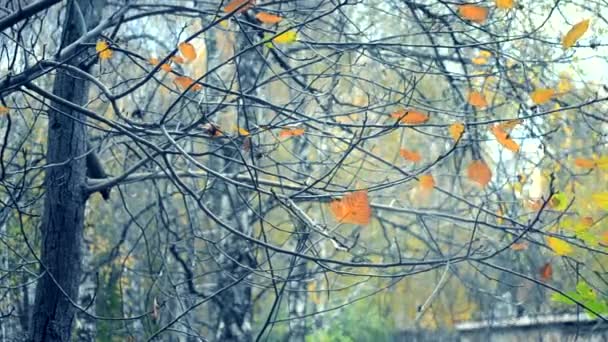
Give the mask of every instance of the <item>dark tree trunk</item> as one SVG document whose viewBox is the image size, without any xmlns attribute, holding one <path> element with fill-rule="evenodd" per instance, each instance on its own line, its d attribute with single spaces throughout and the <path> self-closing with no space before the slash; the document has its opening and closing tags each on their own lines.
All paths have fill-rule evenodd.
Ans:
<svg viewBox="0 0 608 342">
<path fill-rule="evenodd" d="M 31 325 L 31 341 L 70 341 L 75 309 L 70 300 L 77 302 L 82 265 L 82 238 L 84 223 L 84 213 L 86 198 L 84 187 L 86 179 L 86 158 L 83 158 L 87 147 L 87 132 L 84 124 L 85 118 L 82 114 L 55 102 L 49 113 L 47 155 L 46 159 L 49 167 L 46 171 L 45 183 L 46 195 L 42 220 L 41 265 L 42 276 L 38 281 Z M 65 46 L 75 41 L 87 30 L 99 22 L 104 1 L 90 0 L 78 0 L 67 4 L 73 4 L 67 11 L 63 32 L 62 44 Z M 86 104 L 88 97 L 88 81 L 59 70 L 54 81 L 53 94 L 79 105 Z M 82 61 L 82 57 L 72 58 L 69 64 L 77 65 Z M 83 22 L 90 26 L 87 28 L 80 27 Z M 80 6 L 80 10 L 76 10 L 74 6 Z M 81 56 L 86 54 L 83 49 Z M 79 18 L 81 12 L 84 18 Z"/>
<path fill-rule="evenodd" d="M 252 341 L 252 316 L 253 312 L 252 289 L 247 278 L 236 285 L 224 291 L 217 296 L 216 301 L 218 309 L 218 325 L 216 336 L 217 341 Z M 221 242 L 220 247 L 223 251 L 218 259 L 222 270 L 218 278 L 218 288 L 234 282 L 248 273 L 255 268 L 255 257 L 253 253 L 251 244 L 238 236 L 230 236 Z M 223 220 L 247 235 L 252 235 L 252 229 L 251 224 L 253 215 L 246 202 L 252 194 L 238 189 L 233 185 L 223 182 L 219 182 L 218 187 L 220 194 L 216 207 L 217 212 Z M 257 49 L 251 49 L 241 55 L 236 62 L 236 71 L 240 91 L 245 94 L 257 96 L 256 82 L 263 69 L 264 62 L 262 48 Z M 235 146 L 230 141 L 222 151 L 222 156 L 216 165 L 221 168 L 222 172 L 231 173 L 244 170 L 244 167 L 229 159 L 241 160 L 241 154 L 245 155 L 249 164 L 255 162 L 255 158 L 249 158 L 257 153 L 255 145 L 255 138 L 246 137 Z M 238 117 L 240 127 L 249 129 L 257 123 L 257 113 L 255 103 L 242 96 L 239 100 Z M 235 54 L 251 47 L 251 42 L 257 42 L 259 39 L 250 27 L 243 25 L 238 35 Z M 248 16 L 243 15 L 242 19 L 251 20 Z M 243 146 L 240 153 L 235 150 Z M 247 143 L 247 139 L 253 139 Z"/>
</svg>

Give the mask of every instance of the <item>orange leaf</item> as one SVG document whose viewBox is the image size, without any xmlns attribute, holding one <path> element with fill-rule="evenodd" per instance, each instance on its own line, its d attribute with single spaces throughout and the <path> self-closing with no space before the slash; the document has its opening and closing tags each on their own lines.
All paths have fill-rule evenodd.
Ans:
<svg viewBox="0 0 608 342">
<path fill-rule="evenodd" d="M 234 0 L 230 2 L 224 7 L 224 12 L 229 13 L 235 11 L 237 8 L 242 7 L 235 13 L 241 13 L 246 11 L 255 5 L 255 0 Z"/>
<path fill-rule="evenodd" d="M 513 120 L 509 120 L 505 122 L 503 122 L 497 125 L 504 131 L 507 132 L 509 132 L 519 124 L 521 124 L 523 121 L 520 119 L 515 119 Z"/>
<path fill-rule="evenodd" d="M 585 33 L 588 30 L 590 21 L 588 18 L 574 25 L 562 39 L 562 44 L 564 49 L 567 49 L 573 46 Z"/>
<path fill-rule="evenodd" d="M 192 78 L 185 76 L 177 76 L 174 81 L 177 85 L 183 89 L 188 89 L 188 87 L 190 87 L 189 89 L 193 91 L 197 91 L 202 89 L 202 85 L 198 84 L 191 85 L 195 82 Z M 192 87 L 189 86 L 192 85 Z"/>
<path fill-rule="evenodd" d="M 540 270 L 540 276 L 541 280 L 546 281 L 550 280 L 552 277 L 553 272 L 552 265 L 549 263 L 547 263 L 543 265 Z"/>
<path fill-rule="evenodd" d="M 492 173 L 485 161 L 481 160 L 473 160 L 468 167 L 467 172 L 468 178 L 473 181 L 484 187 L 491 181 L 492 177 Z"/>
<path fill-rule="evenodd" d="M 484 108 L 488 105 L 484 95 L 479 92 L 475 91 L 473 91 L 469 93 L 468 98 L 468 103 L 473 106 L 476 107 L 480 108 Z"/>
<path fill-rule="evenodd" d="M 305 130 L 301 128 L 285 128 L 279 133 L 279 137 L 281 138 L 295 136 L 300 136 L 304 134 L 305 132 Z"/>
<path fill-rule="evenodd" d="M 538 105 L 543 104 L 549 101 L 555 95 L 555 91 L 553 89 L 545 88 L 540 88 L 535 90 L 529 95 L 534 103 Z"/>
<path fill-rule="evenodd" d="M 405 149 L 400 149 L 400 155 L 405 159 L 409 161 L 416 162 L 422 161 L 421 160 L 421 155 L 417 152 Z"/>
<path fill-rule="evenodd" d="M 183 57 L 179 56 L 172 56 L 171 59 L 174 63 L 181 64 L 185 63 L 185 61 Z"/>
<path fill-rule="evenodd" d="M 587 216 L 582 218 L 581 219 L 581 224 L 585 227 L 590 227 L 594 224 L 593 217 Z"/>
<path fill-rule="evenodd" d="M 413 109 L 399 109 L 391 114 L 392 117 L 398 119 L 403 123 L 415 125 L 417 124 L 421 124 L 429 120 L 429 116 L 421 112 L 417 111 Z"/>
<path fill-rule="evenodd" d="M 361 190 L 346 195 L 340 200 L 335 200 L 330 203 L 330 210 L 338 221 L 344 223 L 349 223 L 363 225 L 369 224 L 371 219 L 371 209 L 369 202 L 367 190 Z"/>
<path fill-rule="evenodd" d="M 0 105 L 0 115 L 3 115 L 8 113 L 9 112 L 9 108 L 8 108 L 4 106 Z"/>
<path fill-rule="evenodd" d="M 419 180 L 421 188 L 425 190 L 431 190 L 434 188 L 435 184 L 435 182 L 433 176 L 429 174 L 425 175 L 423 175 L 419 177 Z"/>
<path fill-rule="evenodd" d="M 261 12 L 256 14 L 256 18 L 260 21 L 265 24 L 276 24 L 280 22 L 283 18 L 277 15 L 275 15 L 270 13 L 262 12 Z"/>
<path fill-rule="evenodd" d="M 161 65 L 161 70 L 165 71 L 166 72 L 171 72 L 172 69 L 170 65 L 166 64 L 162 64 L 164 65 Z M 154 58 L 154 57 L 149 59 L 149 63 L 155 66 L 159 64 L 159 62 L 158 58 Z"/>
<path fill-rule="evenodd" d="M 450 126 L 448 130 L 452 138 L 456 141 L 460 140 L 465 130 L 465 128 L 464 124 L 460 123 L 455 123 L 451 125 Z"/>
<path fill-rule="evenodd" d="M 519 150 L 519 146 L 515 141 L 510 138 L 508 133 L 504 132 L 498 125 L 494 125 L 491 129 L 497 140 L 502 146 L 510 150 L 516 154 Z"/>
<path fill-rule="evenodd" d="M 594 160 L 582 158 L 576 158 L 574 162 L 577 167 L 588 169 L 592 169 L 596 167 L 596 163 Z"/>
<path fill-rule="evenodd" d="M 197 55 L 194 47 L 192 44 L 185 42 L 181 42 L 178 47 L 180 52 L 185 58 L 188 62 L 195 60 Z"/>
<path fill-rule="evenodd" d="M 520 251 L 525 250 L 528 248 L 528 244 L 526 242 L 523 242 L 519 243 L 515 243 L 510 246 L 511 249 L 515 251 Z"/>
<path fill-rule="evenodd" d="M 460 5 L 458 10 L 460 16 L 464 19 L 472 21 L 480 24 L 485 22 L 488 16 L 488 10 L 487 8 L 469 4 L 464 5 Z"/>
<path fill-rule="evenodd" d="M 171 72 L 172 69 L 170 65 L 165 63 L 166 64 L 161 65 L 161 69 L 166 72 Z"/>
</svg>

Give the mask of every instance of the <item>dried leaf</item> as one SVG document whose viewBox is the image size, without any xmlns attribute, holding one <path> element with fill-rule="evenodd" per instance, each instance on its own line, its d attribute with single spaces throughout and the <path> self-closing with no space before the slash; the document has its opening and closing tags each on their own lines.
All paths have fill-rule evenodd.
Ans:
<svg viewBox="0 0 608 342">
<path fill-rule="evenodd" d="M 279 133 L 279 137 L 282 138 L 294 136 L 300 136 L 304 134 L 305 132 L 306 131 L 302 128 L 285 128 Z"/>
<path fill-rule="evenodd" d="M 0 105 L 0 115 L 3 115 L 8 113 L 9 112 L 9 108 L 8 108 L 4 106 Z"/>
<path fill-rule="evenodd" d="M 392 118 L 399 119 L 403 123 L 415 125 L 418 124 L 422 124 L 429 120 L 429 116 L 417 110 L 408 108 L 409 109 L 400 109 L 390 114 Z"/>
<path fill-rule="evenodd" d="M 190 62 L 196 59 L 197 55 L 196 51 L 193 45 L 189 43 L 185 42 L 181 42 L 178 47 L 180 52 L 185 58 L 188 62 Z"/>
<path fill-rule="evenodd" d="M 460 5 L 458 10 L 460 15 L 463 19 L 468 20 L 481 24 L 485 22 L 488 16 L 488 12 L 489 12 L 487 8 L 469 4 L 464 5 Z"/>
<path fill-rule="evenodd" d="M 553 273 L 552 265 L 549 263 L 545 263 L 541 268 L 539 271 L 541 280 L 546 281 L 547 281 L 551 280 Z"/>
<path fill-rule="evenodd" d="M 510 248 L 515 251 L 522 251 L 527 249 L 528 248 L 528 244 L 525 242 L 518 242 L 520 243 L 516 243 L 512 244 Z"/>
<path fill-rule="evenodd" d="M 484 187 L 491 181 L 492 177 L 492 173 L 490 169 L 487 165 L 484 160 L 473 160 L 467 169 L 467 174 L 469 179 L 475 182 Z"/>
<path fill-rule="evenodd" d="M 371 219 L 371 209 L 369 202 L 367 190 L 361 190 L 346 195 L 340 200 L 335 200 L 330 203 L 330 210 L 338 221 L 344 223 L 349 223 L 363 225 L 369 224 Z"/>
<path fill-rule="evenodd" d="M 588 169 L 592 169 L 596 167 L 596 163 L 594 160 L 590 159 L 580 158 L 576 158 L 574 162 L 576 166 L 581 168 Z"/>
<path fill-rule="evenodd" d="M 547 239 L 547 243 L 552 250 L 558 255 L 563 256 L 571 254 L 574 251 L 572 247 L 569 243 L 564 240 L 558 238 L 552 237 L 548 237 Z"/>
<path fill-rule="evenodd" d="M 265 12 L 261 12 L 256 14 L 256 18 L 261 22 L 265 24 L 276 24 L 282 21 L 283 18 L 277 15 Z"/>
<path fill-rule="evenodd" d="M 403 149 L 400 149 L 400 155 L 405 159 L 409 161 L 416 162 L 422 161 L 421 160 L 421 155 L 417 152 L 405 149 L 401 148 Z"/>
<path fill-rule="evenodd" d="M 562 45 L 565 50 L 573 46 L 585 33 L 589 29 L 590 20 L 586 19 L 574 25 L 562 39 Z"/>
<path fill-rule="evenodd" d="M 449 132 L 452 138 L 456 141 L 460 140 L 465 130 L 465 128 L 464 124 L 460 123 L 455 123 L 449 126 Z"/>
<path fill-rule="evenodd" d="M 468 96 L 468 103 L 473 106 L 479 108 L 484 108 L 488 106 L 485 96 L 479 92 L 475 91 L 471 91 Z"/>
<path fill-rule="evenodd" d="M 99 58 L 103 60 L 111 58 L 113 54 L 113 51 L 109 48 L 109 44 L 105 41 L 101 40 L 96 43 L 96 52 L 98 53 L 99 57 Z"/>
<path fill-rule="evenodd" d="M 555 90 L 554 89 L 546 88 L 541 88 L 534 90 L 530 95 L 530 96 L 532 100 L 535 104 L 540 105 L 545 103 L 551 100 L 555 94 Z"/>
<path fill-rule="evenodd" d="M 233 12 L 234 11 L 238 9 L 236 8 L 242 7 L 235 13 L 241 13 L 246 11 L 251 8 L 255 5 L 255 0 L 234 0 L 230 2 L 224 7 L 224 11 L 227 13 Z"/>
<path fill-rule="evenodd" d="M 202 85 L 198 84 L 191 85 L 195 82 L 192 78 L 185 76 L 177 76 L 174 81 L 180 88 L 184 89 L 184 90 L 189 88 L 187 87 L 191 87 L 189 89 L 193 91 L 198 91 L 202 89 Z M 192 87 L 189 86 L 192 85 Z"/>
<path fill-rule="evenodd" d="M 492 132 L 495 136 L 498 142 L 504 147 L 510 150 L 516 154 L 519 150 L 519 146 L 514 140 L 509 137 L 509 134 L 502 130 L 499 126 L 500 125 L 494 125 L 491 129 Z"/>
</svg>

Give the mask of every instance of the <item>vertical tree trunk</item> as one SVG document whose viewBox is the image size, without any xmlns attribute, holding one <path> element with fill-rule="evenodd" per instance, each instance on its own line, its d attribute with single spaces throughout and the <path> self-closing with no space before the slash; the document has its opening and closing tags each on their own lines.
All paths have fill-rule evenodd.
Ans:
<svg viewBox="0 0 608 342">
<path fill-rule="evenodd" d="M 38 282 L 31 326 L 31 341 L 70 341 L 75 309 L 68 298 L 77 302 L 82 265 L 82 237 L 84 225 L 84 213 L 86 197 L 83 191 L 86 179 L 86 158 L 81 157 L 86 153 L 87 134 L 83 115 L 57 103 L 53 103 L 53 109 L 49 110 L 47 157 L 47 162 L 50 166 L 46 171 L 45 183 L 46 195 L 42 220 L 41 265 L 42 276 Z M 63 32 L 62 46 L 66 46 L 79 38 L 87 28 L 82 28 L 81 23 L 85 23 L 92 27 L 99 21 L 104 1 L 96 0 L 78 0 L 73 2 L 69 1 Z M 84 105 L 88 98 L 88 82 L 79 77 L 75 77 L 64 71 L 58 71 L 54 81 L 53 94 L 79 105 Z M 72 58 L 69 64 L 78 65 L 82 57 Z"/>
<path fill-rule="evenodd" d="M 252 341 L 252 316 L 253 312 L 252 293 L 252 288 L 246 279 L 218 295 L 216 301 L 218 308 L 218 329 L 216 335 L 217 341 Z M 255 267 L 255 257 L 253 253 L 251 244 L 238 236 L 231 236 L 222 240 L 220 247 L 223 252 L 218 259 L 222 268 L 218 278 L 218 287 L 226 286 L 245 274 Z M 223 182 L 218 187 L 220 195 L 217 201 L 219 205 L 218 212 L 224 221 L 248 235 L 252 235 L 252 212 L 244 201 L 252 194 L 241 191 L 234 186 Z M 256 82 L 264 64 L 261 50 L 251 49 L 240 56 L 236 62 L 236 72 L 240 91 L 245 94 L 256 96 Z M 241 96 L 239 100 L 238 115 L 239 125 L 247 129 L 247 122 L 251 125 L 257 123 L 255 103 Z M 225 173 L 234 173 L 244 168 L 228 159 L 240 159 L 239 153 L 235 151 L 235 146 L 228 142 L 222 152 L 223 156 L 222 161 L 217 164 Z M 252 42 L 257 42 L 255 32 L 246 32 L 252 29 L 244 24 L 237 35 L 235 54 L 250 47 Z M 252 153 L 256 153 L 254 143 L 250 143 Z M 248 21 L 247 16 L 241 16 Z M 247 154 L 246 150 L 240 152 Z"/>
</svg>

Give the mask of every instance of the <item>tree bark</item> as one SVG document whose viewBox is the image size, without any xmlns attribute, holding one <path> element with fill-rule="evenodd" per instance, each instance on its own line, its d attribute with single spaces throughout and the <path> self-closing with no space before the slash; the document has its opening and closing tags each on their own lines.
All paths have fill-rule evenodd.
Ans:
<svg viewBox="0 0 608 342">
<path fill-rule="evenodd" d="M 86 119 L 82 114 L 58 103 L 53 103 L 53 107 L 49 112 L 47 151 L 47 163 L 50 167 L 46 170 L 45 185 L 46 195 L 43 214 L 41 231 L 42 237 L 40 258 L 42 275 L 37 284 L 36 296 L 31 325 L 31 341 L 70 341 L 75 309 L 70 301 L 77 302 L 82 266 L 82 237 L 84 225 L 86 166 L 87 132 L 83 123 Z M 75 41 L 87 30 L 99 22 L 104 1 L 96 0 L 78 0 L 69 2 L 63 29 L 62 47 Z M 54 81 L 53 94 L 79 105 L 85 105 L 88 98 L 88 82 L 65 71 L 59 71 Z M 79 65 L 83 58 L 78 56 L 69 60 L 69 64 Z M 86 23 L 89 27 L 83 28 L 81 23 Z"/>
<path fill-rule="evenodd" d="M 216 301 L 218 309 L 218 323 L 216 337 L 217 341 L 252 341 L 252 318 L 253 314 L 252 289 L 247 278 L 234 286 L 224 291 L 217 296 Z M 252 249 L 252 245 L 247 241 L 235 235 L 223 239 L 219 246 L 222 251 L 218 259 L 222 270 L 218 277 L 218 287 L 223 287 L 241 277 L 255 268 L 256 261 Z M 245 202 L 251 196 L 251 192 L 245 192 L 228 183 L 218 181 L 219 198 L 216 211 L 224 221 L 248 235 L 252 235 L 252 212 Z M 264 62 L 261 49 L 251 49 L 239 56 L 236 62 L 236 72 L 240 91 L 245 94 L 257 96 L 256 84 L 258 75 L 263 69 Z M 228 142 L 222 150 L 222 156 L 216 165 L 224 172 L 231 173 L 244 170 L 243 166 L 229 159 L 241 159 L 240 155 L 233 143 Z M 242 96 L 239 100 L 238 117 L 240 127 L 248 129 L 247 122 L 251 126 L 257 122 L 257 112 L 254 102 Z M 251 47 L 251 42 L 257 42 L 256 31 L 243 24 L 236 40 L 236 54 Z M 245 142 L 251 137 L 245 137 L 239 144 L 246 146 L 240 152 L 247 156 L 257 153 L 253 141 Z M 254 22 L 248 15 L 243 15 L 242 19 Z M 248 159 L 248 163 L 252 163 L 255 159 Z"/>
</svg>

